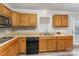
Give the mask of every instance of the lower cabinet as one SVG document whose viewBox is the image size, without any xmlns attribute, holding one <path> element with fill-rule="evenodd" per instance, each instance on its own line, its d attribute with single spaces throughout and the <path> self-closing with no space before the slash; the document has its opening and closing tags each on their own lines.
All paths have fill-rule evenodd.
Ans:
<svg viewBox="0 0 79 59">
<path fill-rule="evenodd" d="M 73 37 L 71 36 L 67 37 L 65 37 L 66 39 L 65 38 L 66 44 L 66 51 L 69 51 L 73 49 L 73 39 L 72 41 Z"/>
<path fill-rule="evenodd" d="M 26 53 L 26 37 L 20 37 L 19 40 L 19 53 Z"/>
<path fill-rule="evenodd" d="M 18 39 L 17 38 L 8 43 L 0 47 L 0 51 L 1 53 L 0 56 L 16 56 L 18 53 Z M 3 52 L 1 52 L 1 51 L 2 51 Z"/>
<path fill-rule="evenodd" d="M 50 38 L 48 37 L 40 37 L 39 40 L 39 52 L 47 52 L 52 51 L 50 52 L 55 51 L 68 51 L 72 50 L 73 46 L 73 36 L 55 36 L 51 37 Z M 19 53 L 26 53 L 26 47 L 27 49 L 26 44 L 26 39 L 27 41 L 26 37 L 20 37 L 18 38 L 17 38 L 10 42 L 2 46 L 0 46 L 0 56 L 15 56 Z"/>
<path fill-rule="evenodd" d="M 18 53 L 18 40 L 17 38 L 16 43 L 15 41 L 10 48 L 9 46 L 9 50 L 8 48 L 9 52 L 8 55 L 11 56 L 16 56 Z"/>
<path fill-rule="evenodd" d="M 56 51 L 56 39 L 57 38 L 53 37 L 49 39 L 48 38 L 47 43 L 48 43 L 47 48 L 48 51 Z"/>
<path fill-rule="evenodd" d="M 68 51 L 72 50 L 73 46 L 73 36 L 54 36 L 50 38 L 44 37 L 45 38 L 40 38 L 39 41 L 39 52 L 43 52 L 52 51 Z"/>
<path fill-rule="evenodd" d="M 9 47 L 8 51 L 9 49 L 8 54 L 10 56 L 16 56 L 16 48 L 15 44 L 13 45 L 10 47 Z"/>
<path fill-rule="evenodd" d="M 47 39 L 46 38 L 42 38 L 42 36 L 39 40 L 39 52 L 46 52 L 47 50 Z"/>
<path fill-rule="evenodd" d="M 61 37 L 57 37 L 57 51 L 64 51 L 65 49 L 65 40 L 63 36 Z"/>
<path fill-rule="evenodd" d="M 9 56 L 8 51 L 9 53 L 9 49 L 8 49 L 4 51 L 0 56 Z"/>
</svg>

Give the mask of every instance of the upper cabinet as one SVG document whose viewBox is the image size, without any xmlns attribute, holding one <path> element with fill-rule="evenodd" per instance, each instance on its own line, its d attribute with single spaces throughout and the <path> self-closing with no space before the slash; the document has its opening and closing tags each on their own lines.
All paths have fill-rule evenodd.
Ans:
<svg viewBox="0 0 79 59">
<path fill-rule="evenodd" d="M 28 26 L 28 27 L 32 26 L 36 26 L 37 24 L 37 15 L 35 14 L 21 14 L 21 26 Z"/>
<path fill-rule="evenodd" d="M 19 13 L 12 11 L 11 12 L 12 25 L 14 27 L 32 27 L 37 25 L 37 15 L 35 14 L 31 14 Z"/>
<path fill-rule="evenodd" d="M 54 20 L 52 22 L 54 27 L 68 27 L 68 16 L 66 15 L 54 15 L 52 20 Z"/>
<path fill-rule="evenodd" d="M 29 14 L 21 14 L 21 26 L 29 26 Z"/>
<path fill-rule="evenodd" d="M 37 14 L 30 14 L 30 26 L 36 26 L 37 24 Z"/>
<path fill-rule="evenodd" d="M 16 12 L 12 11 L 11 10 L 11 15 L 12 25 L 13 27 L 17 27 L 20 26 L 20 14 Z"/>
<path fill-rule="evenodd" d="M 5 6 L 6 5 L 0 4 L 0 13 L 7 16 L 10 16 L 10 9 Z"/>
<path fill-rule="evenodd" d="M 68 16 L 67 15 L 63 15 L 62 18 L 62 26 L 64 27 L 68 27 Z"/>
<path fill-rule="evenodd" d="M 12 27 L 36 27 L 37 25 L 37 14 L 33 14 L 21 13 L 16 12 L 11 10 L 4 5 L 0 3 L 0 14 L 7 16 L 10 16 L 12 21 Z"/>
<path fill-rule="evenodd" d="M 62 20 L 60 15 L 55 15 L 57 16 L 53 16 L 53 26 L 57 26 L 58 27 L 62 25 L 61 22 Z"/>
</svg>

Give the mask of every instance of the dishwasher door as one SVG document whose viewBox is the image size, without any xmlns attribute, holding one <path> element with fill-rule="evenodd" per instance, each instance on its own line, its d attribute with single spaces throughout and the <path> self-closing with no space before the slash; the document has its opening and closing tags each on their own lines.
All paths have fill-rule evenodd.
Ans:
<svg viewBox="0 0 79 59">
<path fill-rule="evenodd" d="M 26 50 L 26 54 L 37 54 L 39 51 L 39 37 L 27 37 L 26 44 L 26 48 L 27 46 Z"/>
</svg>

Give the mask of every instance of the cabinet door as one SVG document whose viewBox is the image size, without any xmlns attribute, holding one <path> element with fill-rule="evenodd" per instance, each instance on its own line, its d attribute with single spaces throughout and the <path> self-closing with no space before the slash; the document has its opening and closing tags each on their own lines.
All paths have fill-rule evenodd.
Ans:
<svg viewBox="0 0 79 59">
<path fill-rule="evenodd" d="M 8 54 L 9 50 L 8 49 L 4 51 L 0 56 L 10 56 Z"/>
<path fill-rule="evenodd" d="M 68 27 L 68 16 L 66 15 L 62 15 L 62 26 L 64 27 Z"/>
<path fill-rule="evenodd" d="M 11 11 L 11 13 L 12 25 L 13 26 L 15 27 L 20 26 L 20 17 L 19 13 Z"/>
<path fill-rule="evenodd" d="M 30 22 L 29 18 L 29 14 L 21 14 L 21 26 L 29 26 L 29 20 Z"/>
<path fill-rule="evenodd" d="M 19 53 L 26 53 L 26 38 L 24 37 L 20 37 L 19 40 Z"/>
<path fill-rule="evenodd" d="M 11 44 L 13 45 L 7 49 L 9 49 L 8 54 L 10 56 L 16 56 L 16 48 L 15 44 Z"/>
<path fill-rule="evenodd" d="M 7 7 L 2 4 L 2 13 L 8 16 L 10 16 L 10 11 Z"/>
<path fill-rule="evenodd" d="M 39 40 L 39 52 L 46 52 L 47 50 L 47 39 L 45 38 L 42 39 L 41 37 Z"/>
<path fill-rule="evenodd" d="M 60 51 L 64 51 L 65 49 L 65 39 L 62 37 L 57 37 L 57 50 Z"/>
<path fill-rule="evenodd" d="M 53 18 L 53 26 L 56 27 L 60 27 L 62 25 L 61 22 L 61 15 L 55 15 Z"/>
<path fill-rule="evenodd" d="M 64 38 L 67 38 L 65 39 L 66 43 L 66 50 L 72 50 L 73 46 L 73 37 L 72 36 L 68 36 Z"/>
<path fill-rule="evenodd" d="M 56 39 L 48 39 L 48 51 L 56 51 Z"/>
<path fill-rule="evenodd" d="M 18 43 L 19 45 L 18 40 L 17 38 L 17 42 L 16 40 L 15 44 L 16 56 L 19 52 L 19 47 Z"/>
<path fill-rule="evenodd" d="M 37 15 L 35 14 L 30 14 L 30 26 L 36 26 L 37 24 Z"/>
</svg>

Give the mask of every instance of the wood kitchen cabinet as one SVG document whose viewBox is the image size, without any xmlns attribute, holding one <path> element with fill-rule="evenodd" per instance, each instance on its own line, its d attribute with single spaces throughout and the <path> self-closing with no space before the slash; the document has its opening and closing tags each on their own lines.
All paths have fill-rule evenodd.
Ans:
<svg viewBox="0 0 79 59">
<path fill-rule="evenodd" d="M 18 38 L 15 39 L 9 42 L 2 46 L 0 46 L 0 56 L 16 56 L 18 53 Z"/>
<path fill-rule="evenodd" d="M 28 25 L 32 26 L 36 26 L 37 24 L 37 14 L 30 14 L 30 23 L 29 21 L 30 24 Z"/>
<path fill-rule="evenodd" d="M 26 53 L 26 38 L 24 37 L 20 37 L 19 40 L 19 53 Z"/>
<path fill-rule="evenodd" d="M 68 36 L 64 38 L 67 38 L 65 39 L 66 43 L 66 51 L 69 51 L 73 49 L 73 37 L 72 36 Z"/>
<path fill-rule="evenodd" d="M 68 27 L 68 15 L 54 15 L 53 17 L 53 21 L 52 22 L 54 27 Z"/>
<path fill-rule="evenodd" d="M 20 13 L 13 11 L 8 8 L 3 4 L 0 3 L 0 13 L 6 16 L 10 16 L 12 21 L 12 27 L 36 27 L 37 25 L 37 14 L 30 14 L 24 13 Z"/>
<path fill-rule="evenodd" d="M 49 37 L 43 36 L 45 37 L 40 37 L 39 42 L 39 52 L 43 52 L 52 51 L 50 52 L 55 51 L 69 51 L 73 49 L 73 36 L 53 36 Z"/>
<path fill-rule="evenodd" d="M 9 50 L 8 53 L 9 56 L 16 56 L 16 48 L 15 44 L 11 46 L 7 49 Z"/>
<path fill-rule="evenodd" d="M 37 15 L 35 14 L 23 14 L 22 12 L 21 17 L 21 26 L 25 26 L 29 27 L 32 26 L 36 26 L 37 24 Z"/>
<path fill-rule="evenodd" d="M 56 40 L 57 42 L 56 37 L 52 37 L 46 41 L 49 43 L 47 45 L 48 49 L 47 47 L 48 51 L 56 51 Z"/>
<path fill-rule="evenodd" d="M 3 14 L 7 16 L 10 16 L 10 9 L 6 7 L 6 6 L 2 4 L 1 10 L 3 11 L 1 11 L 2 13 Z"/>
<path fill-rule="evenodd" d="M 12 11 L 11 12 L 11 17 L 12 23 L 12 27 L 19 27 L 20 25 L 20 14 L 18 12 Z"/>
<path fill-rule="evenodd" d="M 40 37 L 39 42 L 39 52 L 46 52 L 47 50 L 47 39 L 44 37 Z"/>
<path fill-rule="evenodd" d="M 18 38 L 8 49 L 8 56 L 16 56 L 18 53 Z"/>
<path fill-rule="evenodd" d="M 18 38 L 14 45 L 15 47 L 16 53 L 15 51 L 16 55 L 19 53 L 19 40 Z"/>
<path fill-rule="evenodd" d="M 57 39 L 57 51 L 64 51 L 65 49 L 65 38 L 62 36 L 58 36 Z"/>
<path fill-rule="evenodd" d="M 62 27 L 68 27 L 68 15 L 63 15 L 62 18 Z"/>
<path fill-rule="evenodd" d="M 9 53 L 9 49 L 8 49 L 4 51 L 0 56 L 9 56 L 8 51 Z"/>
<path fill-rule="evenodd" d="M 55 15 L 57 16 L 53 16 L 53 26 L 56 27 L 60 27 L 62 25 L 61 22 L 62 20 L 60 15 Z"/>
<path fill-rule="evenodd" d="M 21 26 L 29 26 L 29 14 L 21 14 Z"/>
</svg>

